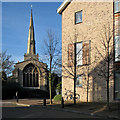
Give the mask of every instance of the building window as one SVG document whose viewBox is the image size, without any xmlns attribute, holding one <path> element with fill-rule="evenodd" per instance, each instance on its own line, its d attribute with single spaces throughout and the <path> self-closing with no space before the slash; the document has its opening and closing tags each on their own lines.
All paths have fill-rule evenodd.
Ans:
<svg viewBox="0 0 120 120">
<path fill-rule="evenodd" d="M 78 75 L 76 81 L 76 86 L 78 87 L 82 87 L 83 85 L 83 75 Z"/>
<path fill-rule="evenodd" d="M 82 21 L 82 11 L 78 11 L 80 12 L 76 12 L 75 15 L 75 24 L 83 22 Z"/>
<path fill-rule="evenodd" d="M 116 100 L 120 99 L 120 72 L 116 72 L 115 75 L 115 98 Z"/>
<path fill-rule="evenodd" d="M 118 61 L 120 61 L 120 36 L 115 36 L 115 59 L 116 63 Z"/>
<path fill-rule="evenodd" d="M 81 42 L 77 42 L 76 45 L 76 66 L 85 65 L 91 64 L 90 63 L 90 41 L 85 41 Z M 75 63 L 74 59 L 75 61 L 74 56 L 74 45 L 76 44 L 73 43 L 71 44 L 69 44 L 68 47 L 68 65 L 69 67 L 73 67 L 74 65 L 74 61 Z"/>
<path fill-rule="evenodd" d="M 90 64 L 90 41 L 82 41 L 84 42 L 76 43 L 76 62 L 77 66 L 82 65 L 86 65 Z"/>
<path fill-rule="evenodd" d="M 77 66 L 80 65 L 84 64 L 83 63 L 82 56 L 83 56 L 83 52 L 82 45 L 83 47 L 83 42 L 79 42 L 81 43 L 76 43 L 76 62 Z"/>
<path fill-rule="evenodd" d="M 118 0 L 116 0 L 114 3 L 114 13 L 120 12 L 120 1 Z"/>
</svg>

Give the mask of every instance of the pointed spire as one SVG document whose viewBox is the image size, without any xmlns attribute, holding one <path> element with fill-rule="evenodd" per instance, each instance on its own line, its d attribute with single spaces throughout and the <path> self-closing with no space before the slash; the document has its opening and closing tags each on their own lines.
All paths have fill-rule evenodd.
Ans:
<svg viewBox="0 0 120 120">
<path fill-rule="evenodd" d="M 30 22 L 30 26 L 33 26 L 33 22 L 32 11 L 32 4 L 31 6 L 31 13 Z"/>
<path fill-rule="evenodd" d="M 27 54 L 35 54 L 36 53 L 35 50 L 35 45 L 34 32 L 33 20 L 32 9 L 32 4 L 31 7 L 31 14 L 30 21 L 29 32 L 28 39 L 27 50 Z"/>
</svg>

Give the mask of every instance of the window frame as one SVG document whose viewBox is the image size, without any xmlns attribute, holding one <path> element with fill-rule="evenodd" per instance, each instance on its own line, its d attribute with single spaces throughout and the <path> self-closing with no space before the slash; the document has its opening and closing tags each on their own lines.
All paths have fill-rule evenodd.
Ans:
<svg viewBox="0 0 120 120">
<path fill-rule="evenodd" d="M 90 63 L 91 59 L 91 53 L 90 55 L 91 51 L 91 40 L 84 40 L 86 41 L 76 42 L 76 65 L 77 67 L 81 66 L 90 65 L 91 61 Z M 88 59 L 88 64 L 83 64 L 83 44 L 84 42 L 88 42 L 89 44 L 89 51 L 88 55 L 89 53 L 89 59 L 88 57 L 89 61 Z M 80 44 L 78 43 L 82 43 L 82 64 L 81 65 L 77 65 L 77 44 Z"/>
<path fill-rule="evenodd" d="M 76 42 L 76 66 L 83 66 L 83 48 L 81 49 L 82 51 L 82 58 L 81 61 L 82 59 L 82 64 L 80 65 L 77 64 L 77 44 L 82 44 L 82 48 L 83 46 L 83 41 L 79 42 Z"/>
<path fill-rule="evenodd" d="M 81 10 L 76 12 L 75 13 L 75 25 L 78 24 L 82 23 L 83 21 L 83 10 Z M 82 20 L 80 22 L 76 22 L 76 15 L 77 13 L 81 13 L 82 15 Z"/>
</svg>

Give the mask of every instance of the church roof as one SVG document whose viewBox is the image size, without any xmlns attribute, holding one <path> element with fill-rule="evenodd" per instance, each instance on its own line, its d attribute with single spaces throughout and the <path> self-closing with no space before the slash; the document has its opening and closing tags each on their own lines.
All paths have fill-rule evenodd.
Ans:
<svg viewBox="0 0 120 120">
<path fill-rule="evenodd" d="M 35 61 L 41 63 L 45 65 L 47 65 L 47 64 L 39 61 L 33 58 L 34 59 L 30 59 L 23 61 L 17 63 L 15 64 L 19 64 L 30 61 Z"/>
</svg>

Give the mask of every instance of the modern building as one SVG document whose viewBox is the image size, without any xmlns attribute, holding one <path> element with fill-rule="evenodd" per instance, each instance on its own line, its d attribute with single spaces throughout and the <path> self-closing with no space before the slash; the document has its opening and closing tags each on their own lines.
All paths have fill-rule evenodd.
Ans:
<svg viewBox="0 0 120 120">
<path fill-rule="evenodd" d="M 13 72 L 13 75 L 17 82 L 19 82 L 22 87 L 32 88 L 36 89 L 47 90 L 47 64 L 43 63 L 39 61 L 39 56 L 40 55 L 36 54 L 35 43 L 35 37 L 34 30 L 33 19 L 32 10 L 31 8 L 31 13 L 30 22 L 28 38 L 27 48 L 27 52 L 28 53 L 24 54 L 24 61 L 16 63 L 15 66 L 15 68 Z"/>
<path fill-rule="evenodd" d="M 66 101 L 74 98 L 74 89 L 76 92 L 76 99 L 84 102 L 88 101 L 92 102 L 93 101 L 107 101 L 107 88 L 109 85 L 109 96 L 111 102 L 115 100 L 120 100 L 120 0 L 113 1 L 109 1 L 88 2 L 90 1 L 85 2 L 80 0 L 65 0 L 57 10 L 57 14 L 58 13 L 62 15 L 62 95 Z M 109 77 L 109 83 L 107 81 Z M 76 82 L 74 82 L 75 80 L 76 78 Z"/>
</svg>

